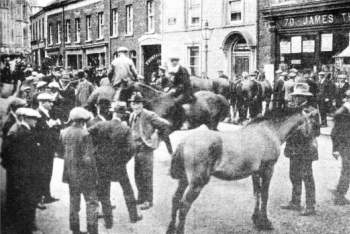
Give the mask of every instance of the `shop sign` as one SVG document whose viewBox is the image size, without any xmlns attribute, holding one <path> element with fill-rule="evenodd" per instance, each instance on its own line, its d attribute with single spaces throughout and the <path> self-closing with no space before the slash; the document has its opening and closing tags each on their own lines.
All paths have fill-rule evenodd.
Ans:
<svg viewBox="0 0 350 234">
<path fill-rule="evenodd" d="M 315 49 L 315 41 L 313 40 L 305 40 L 307 41 L 303 41 L 303 52 L 306 53 L 314 53 Z"/>
<path fill-rule="evenodd" d="M 281 41 L 280 44 L 280 53 L 283 54 L 290 54 L 291 50 L 290 49 L 290 42 L 288 41 Z"/>
<path fill-rule="evenodd" d="M 322 14 L 307 16 L 296 17 L 283 19 L 278 20 L 277 24 L 278 28 L 291 28 L 295 27 L 314 26 L 326 25 L 339 24 L 350 24 L 350 12 L 339 12 L 341 13 L 331 14 Z"/>
<path fill-rule="evenodd" d="M 321 51 L 332 51 L 333 47 L 333 34 L 322 34 L 321 37 Z"/>
<path fill-rule="evenodd" d="M 291 53 L 301 53 L 301 52 L 302 37 L 301 36 L 295 36 L 297 37 L 292 37 L 291 40 L 291 49 L 292 47 Z"/>
<path fill-rule="evenodd" d="M 298 65 L 299 64 L 300 65 L 301 64 L 301 60 L 291 60 L 291 64 L 295 64 Z"/>
<path fill-rule="evenodd" d="M 158 53 L 154 55 L 149 58 L 145 63 L 146 66 L 148 66 L 152 61 L 161 56 L 161 55 L 162 54 Z"/>
</svg>

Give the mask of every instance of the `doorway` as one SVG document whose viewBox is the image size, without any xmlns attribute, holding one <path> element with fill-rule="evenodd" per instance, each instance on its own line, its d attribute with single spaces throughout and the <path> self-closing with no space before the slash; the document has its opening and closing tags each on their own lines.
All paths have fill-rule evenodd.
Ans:
<svg viewBox="0 0 350 234">
<path fill-rule="evenodd" d="M 143 66 L 145 81 L 147 83 L 149 83 L 151 79 L 152 73 L 154 72 L 158 73 L 159 66 L 161 65 L 161 45 L 145 45 L 147 46 L 142 46 L 143 58 Z"/>
<path fill-rule="evenodd" d="M 241 76 L 244 71 L 249 72 L 249 57 L 247 56 L 236 56 L 235 58 L 234 69 L 236 76 Z"/>
<path fill-rule="evenodd" d="M 251 68 L 250 64 L 251 54 L 251 50 L 249 46 L 243 36 L 239 36 L 235 42 L 233 43 L 232 50 L 232 59 L 231 74 L 232 78 L 237 78 L 237 77 L 242 75 L 243 72 L 249 72 Z"/>
</svg>

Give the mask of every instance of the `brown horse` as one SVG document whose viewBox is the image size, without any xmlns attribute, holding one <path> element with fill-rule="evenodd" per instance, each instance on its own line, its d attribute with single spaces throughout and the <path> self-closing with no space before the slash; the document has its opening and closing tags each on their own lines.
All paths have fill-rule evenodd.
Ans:
<svg viewBox="0 0 350 234">
<path fill-rule="evenodd" d="M 224 97 L 228 100 L 230 100 L 231 96 L 231 85 L 229 80 L 222 78 L 203 79 L 199 77 L 195 76 L 190 76 L 191 84 L 194 91 L 194 92 L 203 91 L 210 91 L 216 94 L 222 95 Z"/>
<path fill-rule="evenodd" d="M 192 204 L 209 181 L 211 176 L 224 180 L 237 180 L 249 177 L 251 175 L 253 180 L 254 194 L 256 201 L 255 210 L 252 218 L 255 225 L 258 229 L 271 230 L 273 227 L 267 216 L 267 204 L 269 192 L 269 186 L 273 172 L 274 166 L 280 154 L 280 147 L 295 129 L 300 128 L 305 128 L 306 133 L 310 129 L 302 111 L 298 109 L 290 113 L 282 113 L 280 110 L 271 112 L 264 117 L 258 118 L 245 127 L 235 132 L 219 132 L 207 130 L 196 130 L 185 138 L 179 145 L 173 157 L 171 169 L 171 174 L 173 178 L 179 179 L 178 187 L 173 198 L 172 209 L 172 219 L 168 227 L 167 233 L 170 234 L 174 233 L 183 234 L 185 229 L 185 222 L 187 214 Z M 176 227 L 177 215 L 180 219 Z"/>
</svg>

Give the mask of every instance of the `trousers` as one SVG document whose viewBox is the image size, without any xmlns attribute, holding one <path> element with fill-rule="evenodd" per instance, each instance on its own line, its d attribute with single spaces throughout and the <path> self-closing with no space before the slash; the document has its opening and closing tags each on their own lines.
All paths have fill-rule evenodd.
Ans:
<svg viewBox="0 0 350 234">
<path fill-rule="evenodd" d="M 341 196 L 345 196 L 348 190 L 349 190 L 350 182 L 350 154 L 349 152 L 344 150 L 344 152 L 341 152 L 342 160 L 342 165 L 341 174 L 337 188 L 337 193 Z"/>
<path fill-rule="evenodd" d="M 315 193 L 315 184 L 313 175 L 312 164 L 312 160 L 302 160 L 298 158 L 290 158 L 290 178 L 292 185 L 292 203 L 300 205 L 301 201 L 302 187 L 302 182 L 304 182 L 305 189 L 306 195 L 306 206 L 312 208 L 314 207 L 316 202 Z"/>
<path fill-rule="evenodd" d="M 89 234 L 98 234 L 98 200 L 95 187 L 78 185 L 69 185 L 70 199 L 70 229 L 73 231 L 80 231 L 80 225 L 79 214 L 80 210 L 81 194 L 83 194 L 86 203 L 87 227 Z"/>
<path fill-rule="evenodd" d="M 138 190 L 138 202 L 140 203 L 149 202 L 153 202 L 153 157 L 154 157 L 153 153 L 153 149 L 146 146 L 142 144 L 136 147 L 135 156 L 135 178 L 136 186 Z"/>
<path fill-rule="evenodd" d="M 126 169 L 126 165 L 118 167 L 118 180 L 123 191 L 125 201 L 128 209 L 130 220 L 135 220 L 137 217 L 137 211 L 136 202 L 133 190 Z M 98 196 L 100 203 L 101 201 L 102 209 L 106 220 L 107 219 L 113 220 L 112 208 L 110 198 L 111 179 L 104 177 L 100 177 L 98 181 Z"/>
</svg>

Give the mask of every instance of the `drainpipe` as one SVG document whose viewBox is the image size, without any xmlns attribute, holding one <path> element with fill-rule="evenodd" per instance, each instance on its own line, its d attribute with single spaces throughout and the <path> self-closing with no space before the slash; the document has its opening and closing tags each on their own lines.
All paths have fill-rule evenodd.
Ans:
<svg viewBox="0 0 350 234">
<path fill-rule="evenodd" d="M 111 35 L 111 27 L 113 27 L 112 23 L 113 19 L 113 15 L 111 15 L 112 11 L 112 0 L 109 0 L 109 26 L 110 24 L 109 31 L 109 43 L 108 47 L 109 53 L 109 63 L 111 63 L 113 59 L 112 51 L 112 47 L 111 40 L 112 42 Z"/>
<path fill-rule="evenodd" d="M 66 65 L 66 55 L 65 48 L 66 34 L 65 36 L 66 31 L 66 27 L 65 14 L 64 7 L 63 3 L 61 3 L 62 7 L 62 22 L 63 20 L 62 24 L 63 28 L 62 26 L 63 38 L 62 42 L 61 46 L 62 44 L 63 54 L 63 66 L 65 70 L 67 66 Z"/>
<path fill-rule="evenodd" d="M 257 71 L 259 67 L 258 63 L 259 65 L 259 37 L 260 33 L 259 29 L 260 19 L 260 0 L 257 0 L 256 13 L 257 11 L 256 27 L 256 69 Z"/>
</svg>

